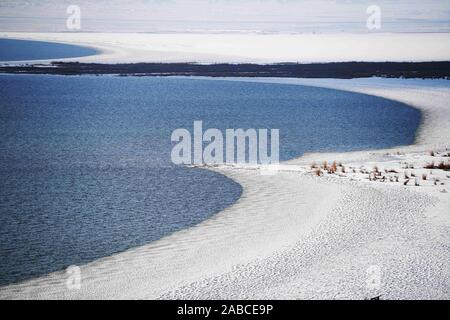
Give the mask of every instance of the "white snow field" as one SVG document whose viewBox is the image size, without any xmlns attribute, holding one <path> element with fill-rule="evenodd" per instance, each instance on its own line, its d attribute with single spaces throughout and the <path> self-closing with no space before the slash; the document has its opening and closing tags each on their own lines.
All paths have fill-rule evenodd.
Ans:
<svg viewBox="0 0 450 320">
<path fill-rule="evenodd" d="M 0 32 L 0 38 L 6 38 L 47 41 L 87 46 L 98 49 L 101 53 L 95 56 L 57 60 L 68 61 L 112 63 L 153 62 L 237 63 L 241 63 L 310 62 L 374 61 L 378 62 L 393 61 L 435 61 L 450 60 L 450 33 L 358 33 L 350 34 L 346 33 L 304 34 L 206 34 L 178 33 L 166 34 L 126 33 L 38 33 Z"/>
</svg>

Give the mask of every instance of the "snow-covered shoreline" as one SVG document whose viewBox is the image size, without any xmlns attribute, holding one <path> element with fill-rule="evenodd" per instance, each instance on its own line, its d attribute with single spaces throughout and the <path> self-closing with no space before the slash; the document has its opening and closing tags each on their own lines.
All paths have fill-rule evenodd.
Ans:
<svg viewBox="0 0 450 320">
<path fill-rule="evenodd" d="M 402 170 L 405 163 L 418 167 L 430 161 L 430 150 L 436 151 L 435 157 L 444 156 L 448 145 L 450 114 L 450 83 L 438 80 L 367 79 L 340 80 L 329 79 L 228 79 L 232 81 L 257 81 L 319 86 L 376 95 L 410 104 L 424 112 L 424 120 L 414 145 L 382 150 L 324 154 L 309 154 L 282 164 L 276 175 L 261 175 L 258 169 L 224 167 L 213 168 L 240 183 L 244 190 L 242 198 L 235 204 L 208 220 L 192 228 L 178 232 L 153 243 L 121 253 L 81 266 L 82 280 L 81 290 L 68 290 L 65 284 L 68 276 L 62 271 L 18 284 L 0 288 L 0 298 L 51 299 L 90 299 L 109 298 L 113 299 L 200 298 L 288 298 L 347 298 L 362 299 L 380 295 L 386 299 L 448 299 L 450 290 L 450 254 L 448 250 L 450 235 L 449 194 L 440 191 L 449 187 L 447 173 L 434 170 L 444 184 L 435 187 L 407 185 L 393 182 L 369 181 L 359 167 Z M 328 174 L 318 177 L 310 167 L 313 161 L 320 166 L 324 160 L 341 162 L 348 168 L 353 167 L 359 169 L 357 173 L 342 177 L 338 174 Z M 368 271 L 375 266 L 381 275 L 381 284 L 375 288 L 367 285 Z"/>
<path fill-rule="evenodd" d="M 91 47 L 99 51 L 97 55 L 78 58 L 58 59 L 58 61 L 70 61 L 104 63 L 136 63 L 144 62 L 169 63 L 180 62 L 211 63 L 261 63 L 298 62 L 302 63 L 363 61 L 368 62 L 403 62 L 450 61 L 450 33 L 371 33 L 279 34 L 206 34 L 177 33 L 161 34 L 131 33 L 46 33 L 0 32 L 0 38 L 31 40 L 54 42 Z M 52 60 L 42 60 L 41 63 L 48 63 Z"/>
</svg>

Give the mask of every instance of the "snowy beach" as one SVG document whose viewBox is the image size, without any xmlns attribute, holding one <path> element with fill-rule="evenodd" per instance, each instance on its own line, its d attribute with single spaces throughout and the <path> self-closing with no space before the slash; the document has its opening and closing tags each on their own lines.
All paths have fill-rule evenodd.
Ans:
<svg viewBox="0 0 450 320">
<path fill-rule="evenodd" d="M 260 168 L 232 167 L 208 168 L 226 175 L 242 185 L 244 192 L 240 200 L 230 207 L 196 226 L 173 234 L 150 244 L 89 263 L 81 267 L 82 282 L 80 290 L 68 290 L 66 286 L 67 276 L 66 272 L 56 272 L 43 277 L 0 288 L 0 299 L 82 299 L 121 298 L 144 299 L 176 298 L 209 299 L 215 298 L 324 299 L 364 299 L 380 296 L 384 299 L 448 299 L 450 286 L 449 261 L 450 218 L 448 210 L 450 204 L 448 171 L 423 168 L 432 163 L 448 162 L 448 154 L 450 85 L 444 80 L 373 79 L 348 80 L 280 79 L 249 79 L 245 80 L 319 86 L 369 94 L 403 102 L 421 110 L 424 116 L 415 144 L 386 150 L 331 154 L 308 154 L 280 165 L 275 175 L 263 175 Z M 381 281 L 376 285 L 369 285 L 375 269 Z M 334 170 L 329 170 L 334 160 L 340 165 Z M 375 168 L 386 178 L 378 178 Z M 411 179 L 405 187 L 406 175 Z M 317 167 L 323 172 L 318 176 Z M 427 173 L 427 181 L 421 178 Z M 229 79 L 236 82 L 244 79 Z"/>
<path fill-rule="evenodd" d="M 243 186 L 243 196 L 234 204 L 211 218 L 191 228 L 182 230 L 152 243 L 86 264 L 81 266 L 81 286 L 79 290 L 68 290 L 66 283 L 69 275 L 62 271 L 0 288 L 0 299 L 153 299 L 176 298 L 199 299 L 259 299 L 366 299 L 379 296 L 383 299 L 448 299 L 450 292 L 450 214 L 450 174 L 443 169 L 449 160 L 450 86 L 448 80 L 395 79 L 374 78 L 342 80 L 335 79 L 219 78 L 213 80 L 245 81 L 321 87 L 372 95 L 398 101 L 419 109 L 424 116 L 414 144 L 385 150 L 372 150 L 344 153 L 313 153 L 282 163 L 275 174 L 267 175 L 260 172 L 266 168 L 226 166 L 203 169 L 218 171 Z M 258 35 L 214 34 L 116 34 L 0 33 L 1 38 L 24 39 L 66 43 L 91 47 L 101 51 L 99 55 L 61 60 L 105 63 L 156 62 L 241 63 L 359 61 L 425 61 L 450 60 L 449 33 L 397 34 Z"/>
<path fill-rule="evenodd" d="M 145 62 L 168 63 L 184 62 L 199 63 L 273 63 L 288 62 L 311 63 L 360 61 L 371 62 L 403 62 L 450 61 L 450 33 L 375 33 L 275 34 L 208 34 L 177 33 L 167 34 L 135 33 L 46 33 L 0 32 L 0 38 L 30 40 L 61 43 L 91 47 L 99 51 L 97 55 L 79 58 L 59 59 L 57 61 L 75 61 L 87 63 L 140 63 Z M 47 63 L 53 60 L 42 60 L 41 63 Z"/>
</svg>

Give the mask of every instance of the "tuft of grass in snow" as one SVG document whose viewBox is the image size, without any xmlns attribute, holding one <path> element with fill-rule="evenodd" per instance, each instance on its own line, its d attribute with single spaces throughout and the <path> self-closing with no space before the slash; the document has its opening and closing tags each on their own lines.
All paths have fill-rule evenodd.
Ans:
<svg viewBox="0 0 450 320">
<path fill-rule="evenodd" d="M 450 171 L 450 162 L 449 160 L 446 164 L 444 161 L 442 161 L 437 165 L 433 162 L 424 166 L 424 168 L 429 169 L 438 169 L 446 171 Z"/>
</svg>

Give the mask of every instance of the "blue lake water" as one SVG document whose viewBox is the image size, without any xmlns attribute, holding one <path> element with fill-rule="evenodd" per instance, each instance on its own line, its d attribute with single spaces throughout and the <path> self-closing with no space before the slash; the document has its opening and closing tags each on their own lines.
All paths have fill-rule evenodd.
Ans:
<svg viewBox="0 0 450 320">
<path fill-rule="evenodd" d="M 179 128 L 192 129 L 194 120 L 202 120 L 204 128 L 280 128 L 280 158 L 287 159 L 299 156 L 308 151 L 344 151 L 392 147 L 412 143 L 421 119 L 419 111 L 396 102 L 370 96 L 327 89 L 288 85 L 218 81 L 176 78 L 99 77 L 83 76 L 69 77 L 55 76 L 0 75 L 0 285 L 7 284 L 86 262 L 153 241 L 173 232 L 199 223 L 235 202 L 242 193 L 241 187 L 226 177 L 204 170 L 172 166 L 170 159 L 172 130 Z"/>
<path fill-rule="evenodd" d="M 97 53 L 97 50 L 90 48 L 79 46 L 66 44 L 24 40 L 8 39 L 0 39 L 0 61 L 19 61 L 32 60 L 55 59 L 81 57 L 93 55 Z"/>
</svg>

